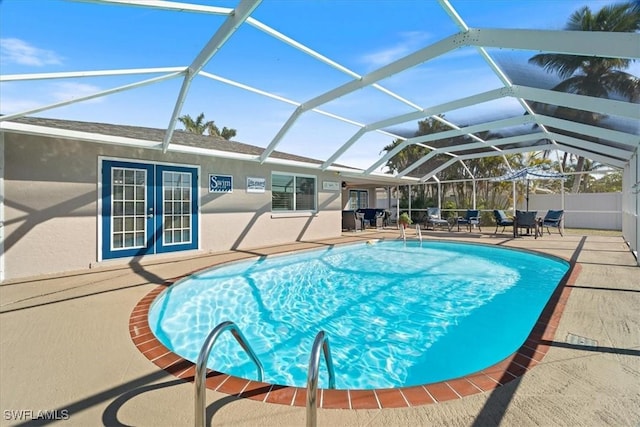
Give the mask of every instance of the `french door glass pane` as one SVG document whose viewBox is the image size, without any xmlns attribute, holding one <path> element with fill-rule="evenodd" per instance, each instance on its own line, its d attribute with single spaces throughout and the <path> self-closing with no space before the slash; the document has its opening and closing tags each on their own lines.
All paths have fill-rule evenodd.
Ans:
<svg viewBox="0 0 640 427">
<path fill-rule="evenodd" d="M 111 245 L 113 249 L 122 249 L 143 247 L 145 242 L 145 218 L 146 196 L 145 190 L 146 180 L 146 170 L 112 167 L 111 186 L 112 201 L 111 212 Z"/>
<path fill-rule="evenodd" d="M 163 182 L 164 186 L 163 197 L 164 214 L 163 229 L 163 245 L 191 243 L 192 231 L 189 222 L 182 221 L 183 215 L 189 215 L 192 207 L 190 195 L 191 187 L 191 174 L 187 173 L 171 171 L 163 171 Z M 185 194 L 190 196 L 185 198 Z"/>
</svg>

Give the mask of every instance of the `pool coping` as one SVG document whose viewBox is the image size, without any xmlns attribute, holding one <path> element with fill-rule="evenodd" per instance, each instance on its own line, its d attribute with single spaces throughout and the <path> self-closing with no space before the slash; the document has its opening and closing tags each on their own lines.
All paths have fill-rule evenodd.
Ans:
<svg viewBox="0 0 640 427">
<path fill-rule="evenodd" d="M 317 397 L 318 407 L 329 409 L 372 409 L 395 408 L 418 406 L 458 399 L 475 394 L 489 392 L 522 376 L 541 362 L 550 348 L 572 288 L 581 270 L 580 263 L 569 263 L 569 269 L 552 294 L 525 342 L 519 349 L 503 360 L 478 372 L 451 380 L 409 387 L 364 390 L 354 389 L 319 389 Z M 191 274 L 187 274 L 170 280 L 156 287 L 142 298 L 132 310 L 129 321 L 130 336 L 137 349 L 150 361 L 168 373 L 188 382 L 194 382 L 195 364 L 170 351 L 155 336 L 148 325 L 148 316 L 151 305 L 159 294 L 178 281 Z M 206 383 L 208 389 L 238 397 L 268 403 L 304 407 L 306 403 L 307 388 L 273 384 L 244 379 L 208 369 Z"/>
</svg>

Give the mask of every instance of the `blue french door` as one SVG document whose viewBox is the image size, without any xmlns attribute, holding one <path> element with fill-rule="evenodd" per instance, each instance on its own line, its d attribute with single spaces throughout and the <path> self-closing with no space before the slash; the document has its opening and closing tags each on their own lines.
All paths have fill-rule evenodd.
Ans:
<svg viewBox="0 0 640 427">
<path fill-rule="evenodd" d="M 102 259 L 108 259 L 187 250 L 198 248 L 198 183 L 197 168 L 110 160 L 102 160 Z"/>
</svg>

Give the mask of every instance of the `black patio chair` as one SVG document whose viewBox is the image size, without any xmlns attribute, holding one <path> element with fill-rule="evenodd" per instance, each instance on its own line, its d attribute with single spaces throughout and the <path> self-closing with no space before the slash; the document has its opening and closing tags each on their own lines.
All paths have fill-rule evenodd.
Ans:
<svg viewBox="0 0 640 427">
<path fill-rule="evenodd" d="M 508 226 L 513 226 L 514 221 L 512 220 L 514 219 L 509 219 L 503 210 L 494 210 L 493 213 L 495 218 L 496 224 L 496 228 L 493 234 L 497 234 L 498 228 L 500 226 L 504 227 L 503 228 L 501 232 L 504 232 L 505 227 Z"/>
<path fill-rule="evenodd" d="M 549 210 L 546 214 L 542 221 L 542 226 L 547 228 L 548 234 L 550 235 L 549 227 L 556 227 L 560 235 L 563 236 L 562 229 L 562 225 L 564 210 Z"/>
<path fill-rule="evenodd" d="M 460 231 L 460 224 L 463 224 L 467 226 L 470 233 L 473 225 L 477 225 L 480 232 L 481 231 L 480 222 L 480 214 L 479 210 L 467 210 L 465 217 L 458 217 L 457 220 L 458 231 Z"/>
<path fill-rule="evenodd" d="M 537 240 L 540 232 L 539 221 L 537 217 L 537 211 L 521 211 L 517 210 L 516 215 L 514 221 L 514 237 L 517 237 L 523 235 L 518 231 L 522 229 L 527 229 L 527 235 L 530 235 L 532 229 L 534 231 L 534 235 Z"/>
</svg>

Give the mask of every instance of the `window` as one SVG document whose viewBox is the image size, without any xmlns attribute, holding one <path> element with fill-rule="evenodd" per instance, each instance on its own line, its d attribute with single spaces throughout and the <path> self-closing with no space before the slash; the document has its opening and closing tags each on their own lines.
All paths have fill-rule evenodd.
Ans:
<svg viewBox="0 0 640 427">
<path fill-rule="evenodd" d="M 120 167 L 113 167 L 111 171 L 111 205 L 111 230 L 111 249 L 136 248 L 144 247 L 145 243 L 146 223 L 146 202 L 145 189 L 147 178 L 146 170 Z"/>
<path fill-rule="evenodd" d="M 163 236 L 163 244 L 178 244 L 191 242 L 191 215 L 192 211 L 191 194 L 191 174 L 187 173 L 171 171 L 163 171 L 163 201 L 164 205 Z"/>
<path fill-rule="evenodd" d="M 349 210 L 356 210 L 362 208 L 368 208 L 368 190 L 350 190 L 349 195 Z"/>
<path fill-rule="evenodd" d="M 290 174 L 273 173 L 271 182 L 272 192 L 272 211 L 316 211 L 316 177 Z"/>
</svg>

